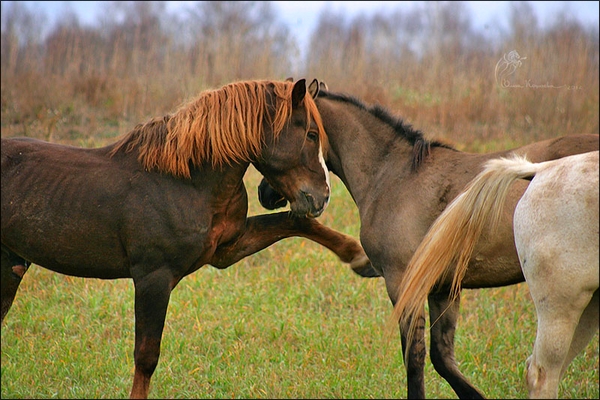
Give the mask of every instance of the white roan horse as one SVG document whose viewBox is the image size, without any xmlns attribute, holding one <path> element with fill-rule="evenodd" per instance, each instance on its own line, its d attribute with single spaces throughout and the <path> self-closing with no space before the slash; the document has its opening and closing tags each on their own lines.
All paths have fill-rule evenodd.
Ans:
<svg viewBox="0 0 600 400">
<path fill-rule="evenodd" d="M 429 292 L 450 285 L 453 295 L 458 293 L 475 245 L 481 235 L 493 235 L 505 197 L 512 182 L 518 179 L 530 179 L 531 183 L 519 201 L 513 216 L 514 238 L 521 266 L 537 312 L 537 334 L 532 355 L 528 358 L 526 377 L 530 398 L 557 398 L 560 379 L 575 356 L 584 349 L 598 329 L 599 311 L 599 152 L 595 151 L 546 162 L 532 163 L 520 156 L 490 160 L 484 169 L 446 209 L 433 224 L 411 260 L 399 290 L 399 296 L 394 311 L 394 319 L 417 321 Z M 410 326 L 409 336 L 414 333 L 415 326 Z"/>
</svg>

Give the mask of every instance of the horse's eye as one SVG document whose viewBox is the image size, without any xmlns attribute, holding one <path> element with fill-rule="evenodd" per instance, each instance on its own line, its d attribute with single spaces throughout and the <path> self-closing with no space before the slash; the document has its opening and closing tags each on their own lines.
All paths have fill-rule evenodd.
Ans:
<svg viewBox="0 0 600 400">
<path fill-rule="evenodd" d="M 309 131 L 307 134 L 307 139 L 316 143 L 318 142 L 318 137 L 319 139 L 318 133 L 314 131 Z"/>
</svg>

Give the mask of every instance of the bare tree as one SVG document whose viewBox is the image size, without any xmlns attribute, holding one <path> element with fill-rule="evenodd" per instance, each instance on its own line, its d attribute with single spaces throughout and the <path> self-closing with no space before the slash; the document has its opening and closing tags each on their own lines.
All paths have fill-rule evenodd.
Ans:
<svg viewBox="0 0 600 400">
<path fill-rule="evenodd" d="M 2 74 L 12 75 L 18 70 L 20 71 L 29 70 L 41 64 L 41 47 L 43 28 L 46 24 L 47 20 L 46 14 L 37 10 L 31 10 L 24 4 L 20 2 L 11 2 L 6 5 L 3 1 L 1 15 L 1 56 Z"/>
<path fill-rule="evenodd" d="M 268 2 L 240 1 L 206 1 L 196 3 L 196 6 L 189 10 L 189 17 L 186 21 L 191 31 L 192 40 L 190 51 L 191 73 L 205 75 L 207 84 L 212 85 L 221 84 L 229 80 L 235 80 L 249 77 L 284 76 L 290 64 L 290 56 L 291 43 L 287 27 L 277 23 L 272 4 Z"/>
</svg>

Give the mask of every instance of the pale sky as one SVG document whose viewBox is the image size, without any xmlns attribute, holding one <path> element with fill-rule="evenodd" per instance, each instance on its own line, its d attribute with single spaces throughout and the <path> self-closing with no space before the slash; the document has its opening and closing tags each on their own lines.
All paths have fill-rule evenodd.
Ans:
<svg viewBox="0 0 600 400">
<path fill-rule="evenodd" d="M 280 12 L 279 16 L 284 24 L 286 23 L 302 48 L 308 41 L 308 37 L 315 27 L 320 12 L 325 8 L 335 12 L 344 11 L 346 16 L 350 18 L 360 14 L 370 15 L 377 11 L 392 11 L 401 8 L 411 8 L 421 2 L 411 1 L 273 1 Z M 532 1 L 531 3 L 537 14 L 539 22 L 543 26 L 562 14 L 571 13 L 585 25 L 598 27 L 599 15 L 599 1 L 561 1 L 557 2 L 541 1 Z M 472 21 L 475 28 L 481 28 L 488 24 L 494 26 L 508 27 L 508 21 L 509 1 L 465 1 L 472 13 Z M 79 16 L 82 23 L 93 24 L 96 20 L 98 13 L 100 1 L 25 1 L 28 5 L 46 10 L 51 21 L 67 6 L 72 8 Z M 191 1 L 170 1 L 167 6 L 169 11 L 190 6 Z"/>
</svg>

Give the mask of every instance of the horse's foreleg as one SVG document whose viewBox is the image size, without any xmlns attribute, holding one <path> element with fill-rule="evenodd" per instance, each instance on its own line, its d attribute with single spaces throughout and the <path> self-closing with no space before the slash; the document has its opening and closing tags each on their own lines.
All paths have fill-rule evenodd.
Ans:
<svg viewBox="0 0 600 400">
<path fill-rule="evenodd" d="M 424 307 L 417 320 L 410 344 L 408 339 L 409 333 L 408 328 L 412 323 L 410 318 L 403 322 L 401 318 L 399 325 L 401 340 L 402 350 L 407 378 L 407 399 L 425 399 L 425 393 L 424 372 L 426 352 L 424 333 L 425 322 Z M 401 269 L 390 269 L 389 273 L 385 274 L 385 283 L 389 298 L 394 306 L 397 300 L 399 281 L 403 278 L 403 273 L 398 273 Z"/>
<path fill-rule="evenodd" d="M 376 272 L 372 268 L 369 260 L 359 242 L 352 237 L 324 226 L 315 219 L 294 217 L 289 211 L 277 213 L 254 216 L 247 219 L 245 231 L 235 242 L 222 244 L 217 249 L 210 264 L 218 268 L 225 268 L 248 256 L 260 251 L 274 243 L 285 238 L 297 236 L 306 238 L 322 245 L 334 252 L 343 262 L 350 264 L 354 271 L 362 271 L 367 276 Z"/>
<path fill-rule="evenodd" d="M 11 252 L 2 245 L 1 256 L 1 317 L 0 321 L 2 323 L 11 306 L 22 279 L 30 264 L 20 257 Z"/>
<path fill-rule="evenodd" d="M 342 261 L 349 263 L 353 271 L 357 274 L 363 277 L 380 277 L 379 273 L 375 271 L 363 251 L 361 245 L 361 251 L 362 255 L 347 261 L 335 250 L 326 243 L 331 243 L 333 236 L 333 243 L 336 243 L 336 237 L 339 233 L 325 227 L 325 231 L 316 232 L 313 237 L 303 236 L 327 247 L 339 256 Z M 285 198 L 274 189 L 268 183 L 264 177 L 258 187 L 258 196 L 260 204 L 267 209 L 272 210 L 283 207 L 287 204 Z M 304 231 L 309 234 L 311 230 L 308 229 Z"/>
<path fill-rule="evenodd" d="M 165 268 L 140 277 L 134 276 L 135 292 L 135 348 L 134 352 L 135 372 L 130 398 L 139 398 L 144 399 L 148 397 L 150 381 L 152 375 L 157 365 L 160 354 L 160 346 L 170 294 L 174 283 L 171 273 Z"/>
<path fill-rule="evenodd" d="M 431 334 L 430 341 L 430 355 L 432 363 L 435 369 L 451 386 L 460 399 L 481 399 L 485 397 L 472 385 L 471 385 L 458 369 L 455 358 L 454 349 L 454 338 L 457 320 L 459 314 L 460 298 L 459 295 L 453 303 L 449 303 L 449 294 L 446 292 L 433 292 L 428 296 L 429 312 L 431 325 L 430 330 Z"/>
<path fill-rule="evenodd" d="M 425 399 L 424 370 L 426 351 L 424 333 L 425 320 L 423 315 L 421 315 L 416 325 L 412 343 L 409 345 L 407 353 L 407 347 L 408 341 L 407 337 L 410 320 L 406 324 L 400 326 L 402 349 L 404 357 L 405 367 L 407 374 L 407 399 Z"/>
</svg>

